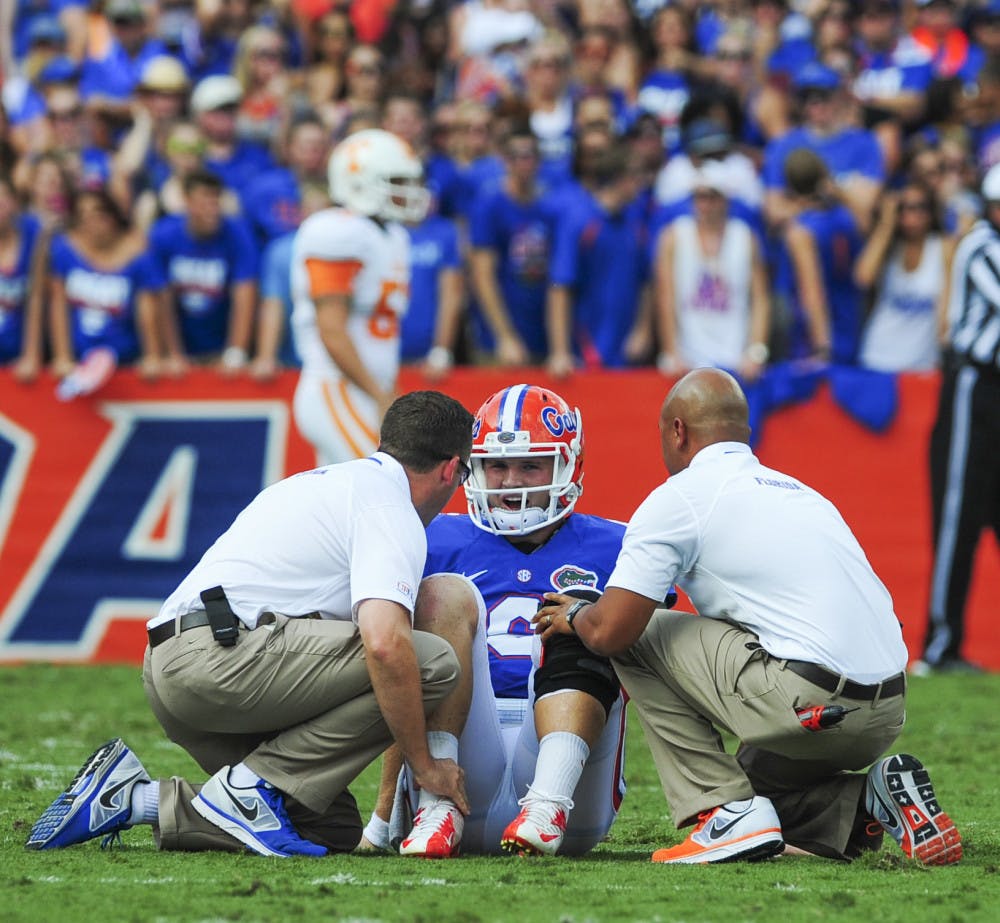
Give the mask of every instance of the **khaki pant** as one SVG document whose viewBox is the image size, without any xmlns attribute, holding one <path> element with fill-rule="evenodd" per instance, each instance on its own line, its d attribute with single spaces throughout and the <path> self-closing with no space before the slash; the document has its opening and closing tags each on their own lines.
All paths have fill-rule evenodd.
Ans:
<svg viewBox="0 0 1000 923">
<path fill-rule="evenodd" d="M 780 818 L 785 842 L 821 855 L 843 858 L 852 855 L 852 831 L 858 829 L 866 775 L 858 772 L 880 757 L 901 732 L 905 716 L 903 695 L 868 703 L 837 696 L 784 669 L 784 663 L 760 650 L 754 635 L 727 622 L 684 613 L 656 612 L 642 636 L 629 651 L 613 660 L 617 672 L 639 714 L 672 815 L 678 828 L 692 822 L 697 815 L 727 802 L 762 795 L 771 799 Z M 852 709 L 839 725 L 813 732 L 803 728 L 795 709 L 834 703 Z M 736 755 L 725 753 L 717 728 L 728 730 L 741 742 Z"/>
<path fill-rule="evenodd" d="M 210 627 L 193 628 L 146 651 L 143 673 L 144 687 L 153 712 L 170 739 L 185 749 L 208 775 L 241 761 L 288 796 L 289 815 L 300 834 L 337 852 L 351 849 L 359 842 L 362 826 L 356 804 L 346 786 L 391 743 L 392 737 L 373 694 L 360 635 L 353 623 L 327 620 L 277 618 L 275 623 L 240 633 L 236 646 L 225 648 L 213 641 Z M 198 815 L 189 804 L 200 787 L 175 777 L 160 783 L 158 843 L 163 850 L 243 849 L 238 842 Z M 417 631 L 412 636 L 421 676 L 425 715 L 433 711 L 458 680 L 459 664 L 448 642 L 434 635 Z"/>
</svg>

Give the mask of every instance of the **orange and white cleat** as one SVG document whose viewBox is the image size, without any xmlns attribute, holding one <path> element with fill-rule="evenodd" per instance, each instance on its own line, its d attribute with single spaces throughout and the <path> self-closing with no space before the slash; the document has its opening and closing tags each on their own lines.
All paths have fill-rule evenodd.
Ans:
<svg viewBox="0 0 1000 923">
<path fill-rule="evenodd" d="M 400 845 L 399 851 L 401 855 L 428 858 L 450 858 L 457 854 L 464 827 L 464 817 L 456 805 L 448 799 L 441 799 L 431 804 L 420 808 L 417 812 L 412 830 Z"/>
<path fill-rule="evenodd" d="M 927 771 L 916 757 L 906 754 L 899 754 L 879 760 L 870 768 L 866 785 L 865 802 L 867 810 L 898 843 L 906 855 L 926 865 L 946 865 L 958 862 L 963 856 L 961 836 L 953 821 L 940 807 Z"/>
<path fill-rule="evenodd" d="M 506 852 L 517 855 L 555 855 L 562 844 L 566 830 L 569 806 L 559 802 L 535 799 L 521 799 L 522 809 L 516 818 L 506 827 L 501 839 L 501 848 Z"/>
<path fill-rule="evenodd" d="M 655 851 L 651 858 L 656 863 L 694 864 L 734 861 L 754 861 L 769 858 L 781 852 L 784 846 L 779 819 L 769 799 L 756 796 L 748 800 L 730 802 L 699 815 L 699 820 L 691 834 L 680 845 Z"/>
</svg>

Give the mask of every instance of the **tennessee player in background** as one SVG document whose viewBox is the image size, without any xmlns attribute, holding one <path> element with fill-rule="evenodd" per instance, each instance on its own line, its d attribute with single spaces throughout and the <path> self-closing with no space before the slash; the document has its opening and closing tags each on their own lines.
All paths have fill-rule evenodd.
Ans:
<svg viewBox="0 0 1000 923">
<path fill-rule="evenodd" d="M 493 394 L 479 410 L 473 427 L 472 473 L 465 485 L 470 514 L 438 516 L 428 528 L 428 557 L 424 576 L 436 575 L 434 603 L 444 613 L 451 607 L 476 606 L 480 616 L 473 648 L 473 692 L 469 717 L 459 741 L 458 762 L 464 768 L 471 812 L 463 819 L 453 811 L 418 811 L 413 832 L 401 842 L 403 854 L 441 857 L 456 853 L 459 839 L 463 853 L 582 854 L 602 840 L 615 820 L 624 791 L 622 772 L 625 715 L 618 681 L 608 661 L 590 654 L 573 637 L 543 650 L 530 624 L 544 593 L 552 591 L 598 594 L 614 566 L 624 531 L 621 523 L 573 512 L 583 487 L 583 435 L 581 414 L 548 388 L 519 384 Z M 379 798 L 361 846 L 389 847 L 389 824 L 399 762 L 390 750 L 385 757 Z M 397 799 L 392 828 L 397 828 L 401 799 Z"/>
<path fill-rule="evenodd" d="M 347 137 L 331 154 L 328 170 L 331 198 L 336 205 L 312 215 L 302 223 L 293 242 L 291 282 L 294 305 L 291 322 L 297 350 L 302 359 L 302 370 L 292 405 L 298 430 L 316 447 L 319 466 L 366 456 L 377 450 L 379 424 L 386 409 L 394 398 L 400 351 L 399 328 L 409 302 L 410 258 L 408 234 L 399 221 L 419 222 L 425 214 L 430 196 L 421 184 L 422 166 L 407 144 L 388 132 L 370 128 Z"/>
</svg>

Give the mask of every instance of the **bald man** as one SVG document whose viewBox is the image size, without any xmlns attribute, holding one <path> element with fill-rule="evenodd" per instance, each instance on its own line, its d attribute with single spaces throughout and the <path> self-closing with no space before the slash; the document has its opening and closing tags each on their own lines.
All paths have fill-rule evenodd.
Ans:
<svg viewBox="0 0 1000 923">
<path fill-rule="evenodd" d="M 683 843 L 653 853 L 655 863 L 697 863 L 760 859 L 790 851 L 848 860 L 878 845 L 887 830 L 907 854 L 926 864 L 949 864 L 962 858 L 960 834 L 938 803 L 925 768 L 910 754 L 883 755 L 903 729 L 906 651 L 890 597 L 834 505 L 797 479 L 762 465 L 749 449 L 748 403 L 735 378 L 717 369 L 697 369 L 684 376 L 667 395 L 659 419 L 662 453 L 670 478 L 647 497 L 630 520 L 618 560 L 601 601 L 591 604 L 552 593 L 534 621 L 544 640 L 552 633 L 576 633 L 591 651 L 610 656 L 640 716 L 676 827 L 696 826 Z M 674 581 L 687 592 L 699 615 L 657 608 Z M 741 742 L 735 755 L 726 753 L 717 729 L 728 730 Z"/>
</svg>

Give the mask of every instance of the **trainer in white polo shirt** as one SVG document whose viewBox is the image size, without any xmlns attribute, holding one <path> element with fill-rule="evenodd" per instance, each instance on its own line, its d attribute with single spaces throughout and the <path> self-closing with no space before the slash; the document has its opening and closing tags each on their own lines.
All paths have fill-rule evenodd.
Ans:
<svg viewBox="0 0 1000 923">
<path fill-rule="evenodd" d="M 390 405 L 381 425 L 380 450 L 369 457 L 300 473 L 268 487 L 256 496 L 205 554 L 151 622 L 142 678 L 149 705 L 169 738 L 185 749 L 209 777 L 201 786 L 177 777 L 153 781 L 135 754 L 118 738 L 99 748 L 33 826 L 26 845 L 38 849 L 61 848 L 143 824 L 153 825 L 159 848 L 184 851 L 248 849 L 265 856 L 317 856 L 354 849 L 362 834 L 360 815 L 348 785 L 373 760 L 395 741 L 422 789 L 420 802 L 455 813 L 450 835 L 457 847 L 468 802 L 456 753 L 471 694 L 471 650 L 476 611 L 425 616 L 420 585 L 426 554 L 425 529 L 468 475 L 473 417 L 455 400 L 432 390 L 403 395 Z"/>
<path fill-rule="evenodd" d="M 411 502 L 406 471 L 394 457 L 378 451 L 358 465 L 332 465 L 304 472 L 269 487 L 239 514 L 232 527 L 219 537 L 146 627 L 153 629 L 189 613 L 205 611 L 201 591 L 222 584 L 232 610 L 247 629 L 254 629 L 263 613 L 357 621 L 356 601 L 372 598 L 393 600 L 412 612 L 426 556 L 426 532 Z"/>
<path fill-rule="evenodd" d="M 962 855 L 958 830 L 938 805 L 925 768 L 909 754 L 882 756 L 903 728 L 907 653 L 889 593 L 873 571 L 855 537 L 831 502 L 793 477 L 763 466 L 750 450 L 747 400 L 734 377 L 718 369 L 697 369 L 680 380 L 666 398 L 660 416 L 661 446 L 670 478 L 650 494 L 630 520 L 618 561 L 600 601 L 591 605 L 553 593 L 534 620 L 542 634 L 575 632 L 594 652 L 609 655 L 642 721 L 676 826 L 696 825 L 684 843 L 654 852 L 654 862 L 697 863 L 772 857 L 788 845 L 801 852 L 847 860 L 880 844 L 883 828 L 891 833 L 907 854 L 929 864 L 956 862 Z M 685 590 L 700 615 L 656 609 L 673 582 Z M 726 754 L 717 729 L 727 730 L 741 741 L 737 754 Z"/>
</svg>

